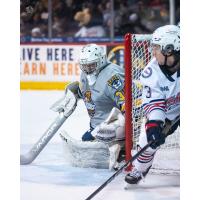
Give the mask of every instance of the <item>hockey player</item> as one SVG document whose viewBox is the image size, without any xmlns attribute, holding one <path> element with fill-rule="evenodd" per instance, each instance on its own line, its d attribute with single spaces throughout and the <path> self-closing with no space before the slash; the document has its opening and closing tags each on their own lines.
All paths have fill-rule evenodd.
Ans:
<svg viewBox="0 0 200 200">
<path fill-rule="evenodd" d="M 121 67 L 108 61 L 106 54 L 103 48 L 95 44 L 90 44 L 83 47 L 80 53 L 79 65 L 82 72 L 80 79 L 80 85 L 77 81 L 68 86 L 69 89 L 75 93 L 78 98 L 82 98 L 84 100 L 90 119 L 90 129 L 82 135 L 82 141 L 92 141 L 96 139 L 102 142 L 109 144 L 110 156 L 110 164 L 109 168 L 111 169 L 115 163 L 119 154 L 121 146 L 119 145 L 120 141 L 124 141 L 124 117 L 122 113 L 124 113 L 124 69 Z"/>
<path fill-rule="evenodd" d="M 145 68 L 141 75 L 140 79 L 143 85 L 143 91 L 142 95 L 144 114 L 146 118 L 145 128 L 145 132 L 140 134 L 139 143 L 137 149 L 139 150 L 145 146 L 149 141 L 154 141 L 150 147 L 139 156 L 133 164 L 133 168 L 132 172 L 126 175 L 125 181 L 130 184 L 137 184 L 141 179 L 145 177 L 152 165 L 154 157 L 156 152 L 159 148 L 159 146 L 165 143 L 165 137 L 162 133 L 163 128 L 167 122 L 175 120 L 180 114 L 180 81 L 179 83 L 180 75 L 180 30 L 178 26 L 172 25 L 167 25 L 159 28 L 155 30 L 152 36 L 151 46 L 153 55 L 153 58 Z M 180 120 L 169 130 L 168 135 L 173 133 L 177 128 L 180 124 Z"/>
</svg>

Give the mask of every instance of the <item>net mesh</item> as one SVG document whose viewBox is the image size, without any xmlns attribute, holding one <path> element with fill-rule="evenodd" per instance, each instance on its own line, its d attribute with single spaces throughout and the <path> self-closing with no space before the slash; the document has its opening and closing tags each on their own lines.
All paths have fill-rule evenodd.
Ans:
<svg viewBox="0 0 200 200">
<path fill-rule="evenodd" d="M 144 130 L 144 124 L 143 111 L 141 107 L 141 103 L 142 85 L 139 80 L 142 71 L 151 59 L 152 55 L 149 47 L 150 43 L 151 35 L 131 35 L 131 49 L 132 71 L 132 110 L 133 134 L 133 147 L 136 147 L 136 143 L 138 142 L 140 133 Z M 167 174 L 180 174 L 180 169 L 179 165 L 180 159 L 179 153 L 180 147 L 180 141 L 179 137 L 180 133 L 178 129 L 175 133 L 167 137 L 165 144 L 161 146 L 161 148 L 157 151 L 151 171 L 152 173 Z"/>
</svg>

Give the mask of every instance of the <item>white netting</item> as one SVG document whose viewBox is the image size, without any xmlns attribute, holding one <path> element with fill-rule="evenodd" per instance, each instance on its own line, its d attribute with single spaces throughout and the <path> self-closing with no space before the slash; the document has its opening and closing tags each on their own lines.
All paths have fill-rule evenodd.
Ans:
<svg viewBox="0 0 200 200">
<path fill-rule="evenodd" d="M 149 46 L 151 35 L 132 35 L 131 49 L 132 65 L 132 106 L 133 110 L 132 111 L 133 131 L 134 139 L 133 137 L 134 147 L 135 147 L 140 135 L 141 131 L 144 131 L 143 112 L 141 108 L 141 100 L 142 86 L 139 80 L 142 71 L 151 59 L 152 56 L 150 50 Z M 180 174 L 180 157 L 179 153 L 180 149 L 179 132 L 179 128 L 175 133 L 167 137 L 165 144 L 160 147 L 162 148 L 157 151 L 154 162 L 151 172 L 155 173 L 172 174 Z"/>
</svg>

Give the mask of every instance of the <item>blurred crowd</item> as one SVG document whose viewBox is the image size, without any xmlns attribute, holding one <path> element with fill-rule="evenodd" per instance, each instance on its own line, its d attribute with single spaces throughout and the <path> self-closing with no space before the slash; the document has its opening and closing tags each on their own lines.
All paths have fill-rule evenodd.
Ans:
<svg viewBox="0 0 200 200">
<path fill-rule="evenodd" d="M 52 0 L 52 37 L 109 37 L 112 24 L 111 7 L 111 1 L 107 0 Z M 128 32 L 135 33 L 150 33 L 158 27 L 165 24 L 169 24 L 169 0 L 113 0 L 114 4 L 114 36 L 124 36 L 124 34 Z M 21 36 L 42 37 L 48 37 L 48 20 L 49 16 L 48 7 L 48 0 L 20 0 L 20 32 Z M 175 0 L 175 17 L 177 23 L 180 19 L 180 0 Z"/>
</svg>

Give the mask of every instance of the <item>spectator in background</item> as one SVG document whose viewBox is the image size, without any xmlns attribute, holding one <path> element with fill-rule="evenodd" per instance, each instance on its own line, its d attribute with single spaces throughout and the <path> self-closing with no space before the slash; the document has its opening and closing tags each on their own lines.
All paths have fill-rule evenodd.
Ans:
<svg viewBox="0 0 200 200">
<path fill-rule="evenodd" d="M 84 5 L 82 11 L 79 11 L 75 14 L 74 19 L 75 21 L 79 22 L 78 26 L 81 27 L 78 32 L 75 33 L 75 37 L 104 37 L 105 35 L 105 31 L 102 25 L 102 21 L 103 21 L 101 14 L 97 12 L 94 9 L 93 5 L 91 4 L 86 4 L 88 5 Z"/>
<path fill-rule="evenodd" d="M 169 2 L 164 0 L 160 0 L 144 1 L 139 0 L 137 4 L 138 6 L 138 11 L 141 21 L 142 24 L 146 26 L 146 28 L 152 32 L 159 27 L 169 23 L 169 5 L 168 7 Z"/>
<path fill-rule="evenodd" d="M 131 27 L 132 27 L 132 32 L 135 33 L 151 33 L 151 30 L 147 28 L 143 23 L 142 25 L 141 19 L 139 15 L 140 14 L 135 13 L 131 13 L 129 16 L 129 23 Z M 128 24 L 128 23 L 126 24 L 127 26 Z"/>
<path fill-rule="evenodd" d="M 123 2 L 123 1 L 119 4 L 119 8 L 117 12 L 116 11 L 115 24 L 115 34 L 116 36 L 120 36 L 124 35 L 128 32 L 133 33 L 151 33 L 151 30 L 148 29 L 144 23 L 142 23 L 141 18 L 142 17 L 140 17 L 142 13 L 140 11 L 140 2 L 132 6 L 130 6 L 127 2 Z M 142 10 L 143 12 L 143 9 Z"/>
<path fill-rule="evenodd" d="M 111 2 L 106 0 L 52 0 L 52 19 L 53 37 L 66 37 L 70 36 L 83 37 L 100 37 L 109 36 L 111 23 Z M 150 33 L 158 27 L 169 23 L 169 0 L 114 0 L 114 16 L 115 36 L 123 36 L 126 32 L 138 33 Z M 48 37 L 48 21 L 49 17 L 48 8 L 48 0 L 20 0 L 20 26 L 21 36 L 31 36 L 31 29 L 39 27 L 41 32 L 44 37 Z M 175 1 L 176 23 L 180 20 L 180 0 Z M 83 15 L 83 18 L 79 17 Z"/>
<path fill-rule="evenodd" d="M 103 25 L 107 36 L 109 36 L 110 32 L 111 22 L 112 24 L 111 19 L 112 21 L 111 8 L 111 2 L 109 1 L 98 5 L 98 8 L 102 14 L 103 18 Z M 115 12 L 114 13 L 115 15 Z"/>
<path fill-rule="evenodd" d="M 32 29 L 31 33 L 31 37 L 35 38 L 39 37 L 43 37 L 43 35 L 40 28 L 38 27 L 36 27 Z"/>
<path fill-rule="evenodd" d="M 55 37 L 62 37 L 63 31 L 64 33 L 63 28 L 63 20 L 62 20 L 57 16 L 56 15 L 54 16 L 53 17 L 52 31 L 52 35 Z"/>
</svg>

